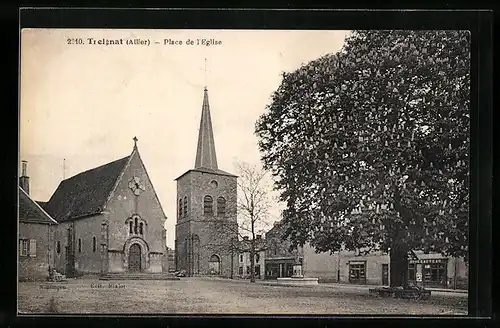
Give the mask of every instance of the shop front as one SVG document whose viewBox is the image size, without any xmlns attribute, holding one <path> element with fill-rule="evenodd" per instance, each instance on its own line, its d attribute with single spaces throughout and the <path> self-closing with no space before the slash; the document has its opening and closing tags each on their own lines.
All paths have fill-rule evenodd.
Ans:
<svg viewBox="0 0 500 328">
<path fill-rule="evenodd" d="M 444 288 L 448 287 L 448 272 L 447 274 L 448 258 L 438 258 L 436 259 L 426 259 L 414 260 L 410 261 L 408 271 L 408 279 L 410 284 L 412 284 L 425 287 Z"/>
<path fill-rule="evenodd" d="M 294 266 L 296 263 L 295 257 L 290 257 L 291 258 L 267 259 L 265 261 L 265 279 L 274 279 L 286 277 L 292 277 L 294 273 Z M 299 263 L 302 263 L 301 258 Z"/>
</svg>

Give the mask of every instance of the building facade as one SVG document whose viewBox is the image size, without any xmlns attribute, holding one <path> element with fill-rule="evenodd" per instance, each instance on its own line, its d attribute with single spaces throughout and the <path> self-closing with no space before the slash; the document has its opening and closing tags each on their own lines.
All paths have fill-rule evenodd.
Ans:
<svg viewBox="0 0 500 328">
<path fill-rule="evenodd" d="M 166 263 L 165 267 L 164 272 L 175 272 L 176 268 L 175 261 L 175 250 L 168 248 L 167 249 Z"/>
<path fill-rule="evenodd" d="M 136 137 L 132 153 L 126 157 L 84 172 L 62 181 L 44 208 L 50 214 L 59 222 L 54 234 L 55 252 L 54 259 L 56 270 L 70 276 L 86 274 L 127 273 L 143 272 L 148 273 L 158 273 L 163 271 L 166 246 L 165 215 L 138 151 Z"/>
<path fill-rule="evenodd" d="M 246 279 L 250 278 L 251 272 L 251 256 L 250 252 L 251 248 L 251 240 L 247 237 L 245 237 L 240 241 L 238 249 L 239 250 L 238 267 L 238 277 L 241 278 Z M 255 243 L 254 266 L 255 275 L 255 279 L 265 279 L 265 268 L 266 248 L 266 243 L 264 239 L 260 235 L 256 235 Z"/>
<path fill-rule="evenodd" d="M 177 271 L 184 270 L 189 276 L 198 275 L 215 275 L 232 277 L 237 273 L 238 265 L 237 257 L 238 229 L 236 214 L 237 182 L 237 177 L 218 168 L 208 97 L 208 92 L 205 87 L 204 93 L 195 164 L 195 168 L 189 170 L 176 179 L 177 183 L 177 215 L 175 249 L 176 253 L 176 267 Z"/>
<path fill-rule="evenodd" d="M 314 248 L 308 243 L 297 251 L 289 251 L 290 242 L 282 240 L 285 227 L 279 221 L 266 235 L 266 242 L 268 246 L 266 253 L 266 279 L 275 279 L 279 277 L 288 277 L 292 275 L 292 266 L 295 260 L 302 264 L 302 272 L 305 277 L 319 278 L 319 282 L 336 282 L 352 284 L 390 285 L 390 259 L 387 253 L 379 251 L 363 255 L 358 251 L 341 250 L 332 254 L 328 253 L 316 253 Z M 468 289 L 468 267 L 463 259 L 443 256 L 438 253 L 425 254 L 421 251 L 414 251 L 409 258 L 409 265 L 408 269 L 409 283 L 425 287 Z"/>
<path fill-rule="evenodd" d="M 275 223 L 273 227 L 267 232 L 265 236 L 267 247 L 265 254 L 265 279 L 275 279 L 285 277 L 291 277 L 293 274 L 293 266 L 297 264 L 303 264 L 304 260 L 304 251 L 302 247 L 292 250 L 290 249 L 291 243 L 287 240 L 283 238 L 285 231 L 285 227 L 281 221 Z"/>
<path fill-rule="evenodd" d="M 27 164 L 24 160 L 22 163 L 22 173 L 18 190 L 19 201 L 18 212 L 19 217 L 18 224 L 18 239 L 19 243 L 18 262 L 18 277 L 19 281 L 35 280 L 44 280 L 49 276 L 49 272 L 54 266 L 54 241 L 53 243 L 54 232 L 58 224 L 40 205 L 29 196 L 29 178 L 27 175 Z"/>
</svg>

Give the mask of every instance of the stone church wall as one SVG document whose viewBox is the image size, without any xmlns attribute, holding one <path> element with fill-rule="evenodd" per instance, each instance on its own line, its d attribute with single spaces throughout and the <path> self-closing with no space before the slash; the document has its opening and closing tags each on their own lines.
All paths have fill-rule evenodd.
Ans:
<svg viewBox="0 0 500 328">
<path fill-rule="evenodd" d="M 236 204 L 237 186 L 235 177 L 226 176 L 196 171 L 191 171 L 178 180 L 178 198 L 188 196 L 188 217 L 178 218 L 176 229 L 178 264 L 178 269 L 184 269 L 189 261 L 193 261 L 194 265 L 199 269 L 198 274 L 210 274 L 209 261 L 212 255 L 217 255 L 220 259 L 220 275 L 230 277 L 232 266 L 233 275 L 237 275 L 238 265 L 238 253 L 232 250 L 231 243 L 233 237 L 237 242 L 237 231 L 229 222 L 236 223 Z M 198 235 L 200 241 L 198 249 L 193 249 L 192 254 L 200 254 L 193 259 L 187 260 L 186 253 L 185 238 L 190 238 L 190 234 Z M 213 198 L 213 215 L 209 216 L 204 215 L 204 198 L 207 194 Z M 226 215 L 222 218 L 217 211 L 217 199 L 220 195 L 226 199 Z M 216 188 L 211 183 L 214 179 L 218 183 Z M 179 202 L 177 202 L 177 216 L 179 212 Z"/>
<path fill-rule="evenodd" d="M 68 245 L 68 228 L 73 227 L 73 248 L 75 256 L 75 260 L 74 267 L 76 275 L 91 274 L 96 274 L 101 272 L 101 224 L 104 218 L 103 216 L 98 214 L 93 216 L 86 217 L 66 222 L 62 222 L 54 228 L 54 260 L 56 270 L 61 273 L 66 273 L 66 267 L 67 263 L 66 254 L 66 248 Z M 94 253 L 93 249 L 93 239 L 94 235 L 96 238 L 96 248 Z M 79 246 L 79 240 L 81 240 L 81 252 Z M 60 246 L 58 251 L 57 242 Z"/>
<path fill-rule="evenodd" d="M 146 244 L 140 244 L 142 252 L 142 256 L 148 259 L 148 266 L 142 270 L 148 272 L 162 272 L 162 262 L 163 254 L 166 250 L 166 242 L 165 237 L 166 233 L 164 226 L 165 218 L 160 204 L 155 195 L 152 184 L 149 179 L 137 153 L 135 153 L 131 161 L 115 191 L 105 211 L 109 224 L 109 270 L 112 272 L 122 272 L 128 269 L 128 260 L 127 256 L 128 250 L 124 249 L 125 243 L 132 238 L 141 238 Z M 145 222 L 143 235 L 130 234 L 129 227 L 126 220 L 136 213 Z M 128 186 L 130 180 L 135 177 L 139 177 L 146 188 L 139 196 L 134 195 L 133 191 Z"/>
<path fill-rule="evenodd" d="M 60 222 L 54 229 L 54 259 L 55 269 L 60 273 L 64 274 L 66 271 L 66 253 L 65 249 L 68 244 L 67 235 L 67 230 L 71 225 L 67 222 Z M 59 247 L 56 246 L 59 244 Z"/>
<path fill-rule="evenodd" d="M 100 244 L 101 240 L 101 224 L 103 220 L 103 215 L 97 215 L 86 218 L 75 220 L 74 224 L 75 234 L 75 269 L 79 274 L 98 273 L 101 271 L 101 248 Z M 93 245 L 93 236 L 96 240 L 95 252 Z M 79 240 L 81 240 L 81 250 L 79 247 Z"/>
<path fill-rule="evenodd" d="M 49 266 L 53 268 L 53 256 L 54 247 L 52 237 L 54 226 L 44 224 L 26 223 L 19 223 L 19 239 L 36 240 L 36 252 L 30 255 L 25 256 L 19 255 L 19 267 L 18 278 L 21 280 L 41 280 L 48 276 L 49 271 Z"/>
</svg>

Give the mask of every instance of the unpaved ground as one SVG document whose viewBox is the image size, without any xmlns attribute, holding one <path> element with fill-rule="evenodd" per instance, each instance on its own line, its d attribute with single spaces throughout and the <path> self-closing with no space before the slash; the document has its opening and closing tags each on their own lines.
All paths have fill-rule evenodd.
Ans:
<svg viewBox="0 0 500 328">
<path fill-rule="evenodd" d="M 389 298 L 379 298 L 368 295 L 366 290 L 360 289 L 334 288 L 320 285 L 312 287 L 297 287 L 275 286 L 263 284 L 252 284 L 247 281 L 240 282 L 221 279 L 183 278 L 178 281 L 101 281 L 94 279 L 80 279 L 70 280 L 66 283 L 41 283 L 29 282 L 19 283 L 18 309 L 22 313 L 109 313 L 126 314 L 141 313 L 164 314 L 395 314 L 418 315 L 426 314 L 433 315 L 467 315 L 467 297 L 433 296 L 429 301 L 402 300 Z"/>
</svg>

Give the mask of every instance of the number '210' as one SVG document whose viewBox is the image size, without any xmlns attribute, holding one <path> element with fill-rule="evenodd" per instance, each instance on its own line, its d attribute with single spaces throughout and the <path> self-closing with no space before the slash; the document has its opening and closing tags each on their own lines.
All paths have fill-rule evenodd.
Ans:
<svg viewBox="0 0 500 328">
<path fill-rule="evenodd" d="M 84 43 L 82 38 L 67 38 L 67 44 L 71 45 L 76 44 L 82 44 Z"/>
</svg>

